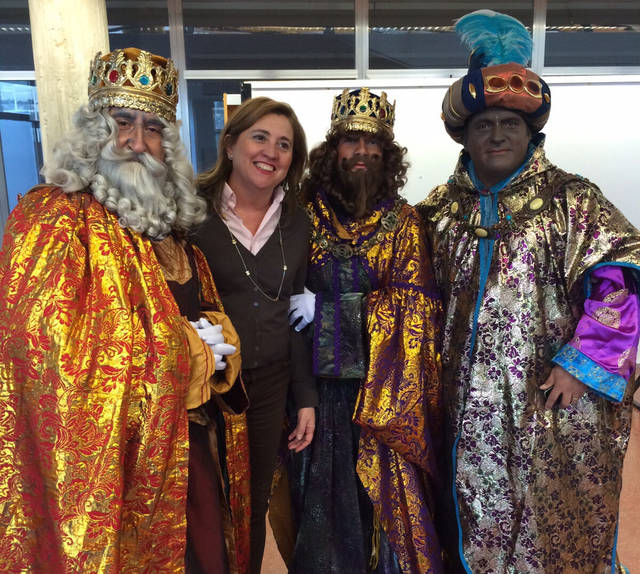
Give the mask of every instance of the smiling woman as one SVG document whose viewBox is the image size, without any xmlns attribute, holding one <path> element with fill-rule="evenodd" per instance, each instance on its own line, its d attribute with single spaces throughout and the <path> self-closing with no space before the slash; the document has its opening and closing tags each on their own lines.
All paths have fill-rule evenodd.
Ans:
<svg viewBox="0 0 640 574">
<path fill-rule="evenodd" d="M 287 392 L 291 390 L 297 413 L 297 426 L 288 438 L 290 450 L 300 451 L 309 444 L 313 435 L 317 398 L 310 370 L 311 363 L 301 334 L 289 328 L 288 312 L 290 295 L 303 293 L 309 246 L 310 225 L 304 210 L 296 204 L 296 191 L 306 163 L 306 146 L 305 135 L 292 109 L 286 104 L 265 97 L 247 101 L 238 108 L 221 133 L 218 159 L 214 168 L 199 177 L 200 192 L 209 202 L 210 216 L 197 233 L 196 243 L 203 251 L 212 269 L 224 306 L 240 336 L 242 359 L 242 376 L 251 403 L 247 412 L 251 482 L 251 536 L 250 573 L 260 574 L 265 537 L 265 515 L 284 423 Z"/>
<path fill-rule="evenodd" d="M 224 151 L 232 162 L 233 168 L 228 181 L 229 185 L 240 198 L 240 204 L 235 207 L 243 212 L 243 221 L 250 231 L 255 234 L 262 220 L 266 206 L 271 203 L 274 190 L 285 178 L 293 159 L 293 129 L 291 123 L 285 116 L 273 113 L 264 116 L 247 129 L 240 133 L 235 141 L 227 145 Z"/>
</svg>

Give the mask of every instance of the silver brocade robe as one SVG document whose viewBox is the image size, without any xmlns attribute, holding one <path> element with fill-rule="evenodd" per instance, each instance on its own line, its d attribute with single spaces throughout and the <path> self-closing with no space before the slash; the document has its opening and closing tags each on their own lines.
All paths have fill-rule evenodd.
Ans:
<svg viewBox="0 0 640 574">
<path fill-rule="evenodd" d="M 474 315 L 479 289 L 480 200 L 461 160 L 450 182 L 435 189 L 418 207 L 427 224 L 436 275 L 447 311 L 443 347 L 443 382 L 449 447 L 455 451 L 455 489 L 464 558 L 472 573 L 600 573 L 611 570 L 615 538 L 622 465 L 630 430 L 630 386 L 622 403 L 617 405 L 589 390 L 574 407 L 544 411 L 542 393 L 538 388 L 551 372 L 553 355 L 571 338 L 583 310 L 585 280 L 588 270 L 603 262 L 616 262 L 637 269 L 640 265 L 640 234 L 593 184 L 580 177 L 567 174 L 549 163 L 540 144 L 524 169 L 498 196 L 499 223 L 488 231 L 495 242 L 475 326 Z M 475 327 L 474 349 L 470 348 Z"/>
</svg>

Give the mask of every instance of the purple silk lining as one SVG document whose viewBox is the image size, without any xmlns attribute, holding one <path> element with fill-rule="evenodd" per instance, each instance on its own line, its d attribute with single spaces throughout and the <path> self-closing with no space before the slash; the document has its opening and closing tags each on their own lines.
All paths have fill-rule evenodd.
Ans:
<svg viewBox="0 0 640 574">
<path fill-rule="evenodd" d="M 583 315 L 577 325 L 574 336 L 569 344 L 598 364 L 608 372 L 621 375 L 628 380 L 635 366 L 639 332 L 638 297 L 631 290 L 621 267 L 612 265 L 597 268 L 591 275 L 592 289 L 590 298 L 585 301 Z M 603 301 L 607 296 L 623 289 L 629 289 L 627 295 L 623 293 L 611 301 Z"/>
</svg>

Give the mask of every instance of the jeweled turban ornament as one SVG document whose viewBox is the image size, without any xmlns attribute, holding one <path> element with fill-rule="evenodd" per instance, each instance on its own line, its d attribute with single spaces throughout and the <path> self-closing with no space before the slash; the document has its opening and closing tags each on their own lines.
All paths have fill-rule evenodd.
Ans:
<svg viewBox="0 0 640 574">
<path fill-rule="evenodd" d="M 471 52 L 468 74 L 450 86 L 443 101 L 442 114 L 446 130 L 455 141 L 462 143 L 466 120 L 473 115 L 491 107 L 499 107 L 519 111 L 534 133 L 540 131 L 549 117 L 551 100 L 549 87 L 542 78 L 526 67 L 530 62 L 532 50 L 531 36 L 524 26 L 515 18 L 488 10 L 479 10 L 463 16 L 456 24 L 456 30 L 462 42 Z"/>
</svg>

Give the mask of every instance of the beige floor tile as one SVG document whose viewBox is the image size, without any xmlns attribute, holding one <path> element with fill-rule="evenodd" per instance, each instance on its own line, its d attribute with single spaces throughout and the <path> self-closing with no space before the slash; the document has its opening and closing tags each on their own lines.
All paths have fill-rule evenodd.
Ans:
<svg viewBox="0 0 640 574">
<path fill-rule="evenodd" d="M 640 574 L 640 410 L 634 408 L 632 434 L 626 456 L 623 472 L 623 482 L 620 506 L 619 549 L 619 554 L 622 561 L 632 574 Z M 640 391 L 635 395 L 640 400 Z"/>
<path fill-rule="evenodd" d="M 619 555 L 631 574 L 640 574 L 640 410 L 634 408 L 632 434 L 625 460 L 623 475 L 623 485 L 620 504 Z M 276 546 L 270 526 L 267 521 L 267 536 L 265 548 L 265 553 L 261 574 L 286 574 L 287 570 L 281 558 Z M 640 392 L 636 394 L 640 400 Z"/>
</svg>

